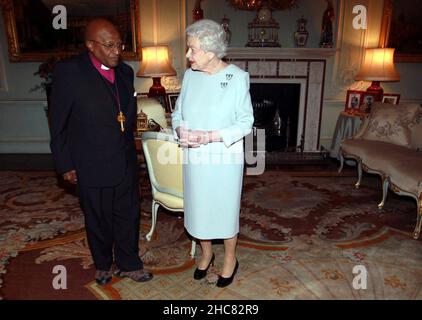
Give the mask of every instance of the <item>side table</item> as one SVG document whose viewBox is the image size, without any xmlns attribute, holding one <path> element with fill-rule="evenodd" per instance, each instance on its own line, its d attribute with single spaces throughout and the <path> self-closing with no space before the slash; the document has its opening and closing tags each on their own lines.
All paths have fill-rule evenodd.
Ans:
<svg viewBox="0 0 422 320">
<path fill-rule="evenodd" d="M 339 114 L 334 132 L 330 152 L 330 157 L 340 160 L 340 145 L 343 140 L 352 136 L 356 133 L 360 126 L 362 121 L 366 114 L 364 113 L 350 113 L 343 111 Z"/>
</svg>

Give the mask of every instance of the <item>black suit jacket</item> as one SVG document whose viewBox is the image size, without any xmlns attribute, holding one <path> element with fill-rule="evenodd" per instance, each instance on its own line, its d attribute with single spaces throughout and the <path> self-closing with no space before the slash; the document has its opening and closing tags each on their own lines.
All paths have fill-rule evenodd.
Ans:
<svg viewBox="0 0 422 320">
<path fill-rule="evenodd" d="M 121 107 L 126 117 L 125 128 L 125 133 L 121 133 L 119 121 L 117 121 L 118 107 L 112 92 L 110 88 L 91 62 L 87 52 L 57 64 L 54 71 L 49 113 L 50 119 L 51 148 L 57 172 L 61 174 L 75 168 L 78 179 L 78 184 L 90 187 L 105 187 L 119 185 L 127 171 L 135 177 L 137 173 L 137 159 L 133 133 L 133 129 L 136 118 L 136 100 L 133 84 L 134 76 L 132 68 L 121 61 L 115 69 L 117 82 L 120 90 L 120 100 L 127 102 Z"/>
</svg>

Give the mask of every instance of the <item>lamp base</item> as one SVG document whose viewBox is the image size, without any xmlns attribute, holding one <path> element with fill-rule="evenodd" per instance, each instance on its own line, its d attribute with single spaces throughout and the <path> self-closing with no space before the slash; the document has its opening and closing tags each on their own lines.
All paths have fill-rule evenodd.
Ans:
<svg viewBox="0 0 422 320">
<path fill-rule="evenodd" d="M 367 88 L 366 93 L 368 93 L 374 96 L 374 101 L 381 101 L 382 99 L 383 93 L 383 89 L 380 85 L 380 81 L 372 81 L 371 85 Z"/>
<path fill-rule="evenodd" d="M 155 97 L 153 96 L 166 95 L 166 91 L 164 87 L 161 84 L 161 77 L 153 77 L 153 85 L 150 87 L 148 96 Z"/>
<path fill-rule="evenodd" d="M 153 77 L 153 84 L 150 88 L 149 90 L 148 97 L 150 97 L 158 99 L 162 106 L 165 108 L 166 112 L 170 112 L 165 88 L 161 85 L 161 77 Z"/>
</svg>

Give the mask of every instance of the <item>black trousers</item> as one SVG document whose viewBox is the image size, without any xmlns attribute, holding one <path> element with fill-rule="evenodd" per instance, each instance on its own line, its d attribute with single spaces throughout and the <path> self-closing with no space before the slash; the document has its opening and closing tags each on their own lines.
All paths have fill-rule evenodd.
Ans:
<svg viewBox="0 0 422 320">
<path fill-rule="evenodd" d="M 143 264 L 139 256 L 139 249 L 138 245 L 139 239 L 140 215 L 140 203 L 138 177 L 134 174 L 127 173 L 121 183 L 114 187 L 97 188 L 78 186 L 79 196 L 82 209 L 84 213 L 86 230 L 89 247 L 97 270 L 110 270 L 113 262 L 113 252 L 114 254 L 114 260 L 118 268 L 123 271 L 132 271 L 143 269 Z"/>
</svg>

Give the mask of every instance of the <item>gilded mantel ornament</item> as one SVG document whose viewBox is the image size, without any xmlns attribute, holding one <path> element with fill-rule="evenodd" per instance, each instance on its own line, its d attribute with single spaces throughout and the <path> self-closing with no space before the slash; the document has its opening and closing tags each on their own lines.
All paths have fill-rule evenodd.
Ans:
<svg viewBox="0 0 422 320">
<path fill-rule="evenodd" d="M 249 10 L 253 11 L 257 10 L 261 7 L 263 3 L 267 3 L 266 4 L 271 11 L 278 10 L 284 10 L 299 6 L 298 5 L 299 0 L 226 0 L 231 6 L 237 9 L 244 10 Z"/>
<path fill-rule="evenodd" d="M 279 24 L 272 16 L 272 11 L 277 10 L 283 10 L 298 6 L 299 0 L 225 0 L 234 8 L 242 10 L 249 10 L 257 12 L 255 19 L 248 23 L 248 40 L 246 44 L 247 47 L 280 47 L 279 39 L 278 38 Z"/>
</svg>

